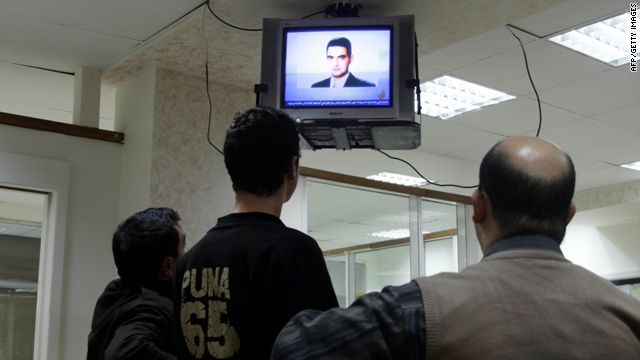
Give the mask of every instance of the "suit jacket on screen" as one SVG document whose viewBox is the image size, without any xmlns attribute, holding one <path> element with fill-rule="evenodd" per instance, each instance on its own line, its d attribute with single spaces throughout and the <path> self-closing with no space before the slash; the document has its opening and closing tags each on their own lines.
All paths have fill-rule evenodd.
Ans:
<svg viewBox="0 0 640 360">
<path fill-rule="evenodd" d="M 374 87 L 375 85 L 374 83 L 364 80 L 360 79 L 356 77 L 350 73 L 343 87 Z M 315 83 L 311 86 L 312 88 L 323 87 L 330 87 L 331 77 L 326 79 Z"/>
</svg>

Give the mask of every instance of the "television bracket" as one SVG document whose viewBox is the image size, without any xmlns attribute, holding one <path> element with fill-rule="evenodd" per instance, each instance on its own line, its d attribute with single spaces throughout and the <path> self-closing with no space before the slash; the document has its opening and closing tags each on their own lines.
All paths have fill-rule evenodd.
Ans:
<svg viewBox="0 0 640 360">
<path fill-rule="evenodd" d="M 267 93 L 268 91 L 268 85 L 266 84 L 254 84 L 254 92 L 256 95 L 256 105 L 257 107 L 260 103 L 260 93 Z"/>
</svg>

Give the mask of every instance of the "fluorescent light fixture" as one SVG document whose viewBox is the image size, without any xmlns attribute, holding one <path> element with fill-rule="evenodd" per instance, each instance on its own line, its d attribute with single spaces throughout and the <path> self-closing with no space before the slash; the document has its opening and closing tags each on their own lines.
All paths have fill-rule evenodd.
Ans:
<svg viewBox="0 0 640 360">
<path fill-rule="evenodd" d="M 631 56 L 631 16 L 628 12 L 624 14 L 593 24 L 550 38 L 549 40 L 570 48 L 613 66 L 619 66 L 630 62 Z"/>
<path fill-rule="evenodd" d="M 444 120 L 460 114 L 486 106 L 509 100 L 515 97 L 499 91 L 452 77 L 446 75 L 439 78 L 420 84 L 421 94 L 422 112 L 428 116 L 437 117 Z"/>
<path fill-rule="evenodd" d="M 408 238 L 410 235 L 410 229 L 406 229 L 402 228 L 404 229 L 398 229 L 388 230 L 367 234 L 368 236 L 384 238 L 391 239 L 395 239 Z M 423 234 L 427 234 L 431 232 L 423 231 Z"/>
<path fill-rule="evenodd" d="M 379 221 L 391 222 L 408 224 L 411 221 L 415 221 L 417 218 L 417 213 L 415 212 L 406 211 L 401 213 L 386 215 L 378 218 Z M 442 212 L 432 211 L 426 210 L 422 210 L 422 214 L 421 218 L 423 222 L 425 221 L 434 220 L 443 217 L 445 217 L 449 214 Z"/>
<path fill-rule="evenodd" d="M 634 170 L 640 171 L 640 161 L 631 163 L 628 164 L 620 165 L 621 167 L 628 168 Z"/>
<path fill-rule="evenodd" d="M 387 172 L 383 172 L 376 175 L 372 175 L 367 177 L 367 179 L 370 179 L 390 183 L 408 186 L 416 187 L 426 185 L 427 181 L 421 178 L 397 174 Z M 436 182 L 431 180 L 429 181 Z"/>
</svg>

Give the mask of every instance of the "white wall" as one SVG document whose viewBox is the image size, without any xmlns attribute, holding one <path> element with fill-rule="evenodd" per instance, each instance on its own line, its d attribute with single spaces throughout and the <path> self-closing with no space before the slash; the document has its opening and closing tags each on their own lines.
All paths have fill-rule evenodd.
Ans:
<svg viewBox="0 0 640 360">
<path fill-rule="evenodd" d="M 617 274 L 639 272 L 640 268 L 640 223 L 630 223 L 597 228 L 583 225 L 569 225 L 561 248 L 566 258 L 576 264 L 582 266 L 591 271 L 606 278 L 615 278 Z"/>
<path fill-rule="evenodd" d="M 65 123 L 72 123 L 73 115 L 74 76 L 67 74 L 15 65 L 7 65 L 0 68 L 0 111 L 13 114 Z M 113 130 L 113 126 L 115 107 L 115 88 L 103 85 L 101 89 L 100 114 L 100 129 Z"/>
<path fill-rule="evenodd" d="M 122 185 L 119 196 L 119 219 L 123 220 L 136 212 L 149 208 L 151 188 L 150 184 L 152 164 L 154 112 L 156 77 L 156 66 L 152 67 L 146 71 L 117 89 L 116 98 L 117 109 L 114 130 L 125 133 L 125 143 L 122 147 L 121 176 Z"/>
<path fill-rule="evenodd" d="M 110 245 L 111 235 L 118 221 L 118 197 L 120 177 L 120 160 L 122 152 L 122 145 L 46 132 L 36 131 L 22 128 L 0 125 L 0 151 L 47 159 L 62 160 L 70 165 L 70 173 L 62 286 L 59 344 L 59 359 L 81 359 L 86 357 L 86 341 L 96 300 L 102 291 L 106 283 L 117 276 L 111 253 Z"/>
</svg>

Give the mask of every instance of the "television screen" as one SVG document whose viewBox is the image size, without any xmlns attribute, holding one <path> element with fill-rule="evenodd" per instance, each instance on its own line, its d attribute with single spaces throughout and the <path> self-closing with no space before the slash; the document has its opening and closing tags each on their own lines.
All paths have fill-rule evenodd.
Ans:
<svg viewBox="0 0 640 360">
<path fill-rule="evenodd" d="M 285 110 L 297 122 L 303 149 L 321 149 L 326 148 L 345 149 L 370 148 L 384 150 L 414 149 L 420 146 L 421 126 L 415 121 L 414 106 L 416 71 L 414 19 L 413 15 L 401 15 L 392 17 L 370 18 L 263 19 L 263 35 L 260 86 L 255 87 L 258 104 Z"/>
<path fill-rule="evenodd" d="M 284 75 L 281 100 L 281 108 L 362 107 L 393 107 L 392 75 L 393 71 L 392 60 L 392 26 L 380 25 L 374 26 L 319 28 L 285 28 L 283 34 L 283 71 Z"/>
</svg>

